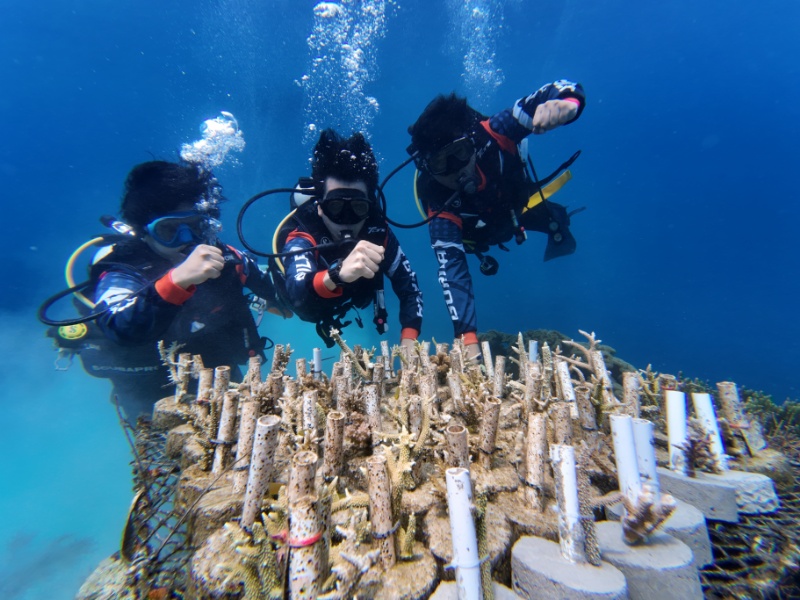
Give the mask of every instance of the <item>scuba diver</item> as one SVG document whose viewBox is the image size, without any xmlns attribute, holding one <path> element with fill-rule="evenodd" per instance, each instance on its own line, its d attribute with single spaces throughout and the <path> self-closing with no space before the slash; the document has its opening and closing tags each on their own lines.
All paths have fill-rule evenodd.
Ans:
<svg viewBox="0 0 800 600">
<path fill-rule="evenodd" d="M 388 277 L 400 303 L 401 345 L 413 345 L 420 333 L 423 311 L 422 295 L 416 277 L 393 232 L 387 225 L 377 201 L 378 167 L 372 149 L 362 134 L 356 133 L 346 140 L 330 128 L 322 132 L 313 152 L 311 180 L 301 179 L 302 188 L 308 187 L 305 197 L 300 192 L 293 194 L 293 204 L 298 207 L 277 231 L 276 247 L 281 249 L 282 260 L 275 262 L 273 272 L 280 295 L 301 319 L 316 323 L 317 332 L 329 348 L 334 343 L 329 334 L 332 327 L 340 330 L 351 322 L 342 320 L 351 309 L 355 309 L 357 323 L 363 327 L 358 310 L 374 305 L 374 325 L 382 335 L 388 328 L 383 285 L 384 275 Z"/>
<path fill-rule="evenodd" d="M 52 299 L 40 308 L 40 320 L 54 327 L 48 332 L 62 348 L 70 348 L 79 355 L 85 370 L 93 376 L 111 379 L 114 395 L 127 420 L 134 425 L 139 416 L 152 413 L 153 404 L 164 396 L 169 374 L 160 357 L 156 342 L 163 340 L 165 345 L 178 344 L 181 352 L 201 355 L 205 367 L 231 366 L 232 381 L 242 376 L 239 366 L 255 355 L 263 356 L 267 338 L 260 337 L 245 288 L 252 290 L 267 311 L 287 318 L 291 313 L 280 308 L 272 281 L 249 256 L 217 240 L 220 228 L 218 203 L 223 200 L 218 180 L 195 164 L 152 161 L 135 166 L 127 176 L 118 222 L 113 223 L 119 234 L 108 240 L 113 243 L 100 249 L 90 268 L 90 280 L 80 286 L 95 303 L 90 314 L 70 322 L 55 322 L 43 316 Z"/>
<path fill-rule="evenodd" d="M 477 316 L 472 282 L 465 253 L 474 253 L 481 261 L 481 273 L 494 276 L 498 267 L 497 260 L 483 254 L 493 245 L 507 251 L 504 244 L 513 238 L 518 245 L 525 241 L 528 231 L 540 231 L 548 235 L 545 261 L 575 252 L 576 242 L 569 230 L 570 216 L 564 207 L 546 199 L 542 189 L 546 181 L 532 181 L 518 147 L 530 133 L 539 134 L 577 120 L 585 107 L 585 95 L 581 84 L 558 80 L 515 102 L 514 106 L 488 118 L 470 107 L 465 99 L 454 94 L 437 96 L 408 129 L 412 142 L 408 149 L 418 169 L 415 189 L 429 226 L 430 239 L 439 267 L 438 276 L 453 325 L 455 337 L 463 340 L 469 356 L 475 359 L 480 353 L 477 336 Z M 577 153 L 558 170 L 566 168 L 577 157 Z"/>
</svg>

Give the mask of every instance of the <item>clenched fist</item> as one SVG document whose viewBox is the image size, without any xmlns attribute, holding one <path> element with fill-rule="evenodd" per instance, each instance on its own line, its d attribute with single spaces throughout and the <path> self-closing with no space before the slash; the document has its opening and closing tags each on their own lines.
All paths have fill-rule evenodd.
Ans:
<svg viewBox="0 0 800 600">
<path fill-rule="evenodd" d="M 340 272 L 340 277 L 343 282 L 350 283 L 358 279 L 362 278 L 372 279 L 379 270 L 379 266 L 383 259 L 385 250 L 383 247 L 364 240 L 361 240 L 344 260 Z"/>
<path fill-rule="evenodd" d="M 532 122 L 533 129 L 532 130 L 534 134 L 539 134 L 553 129 L 568 122 L 574 118 L 578 110 L 578 105 L 573 102 L 565 100 L 550 100 L 537 107 Z"/>
<path fill-rule="evenodd" d="M 172 281 L 177 285 L 185 289 L 193 285 L 201 284 L 210 279 L 215 279 L 220 276 L 225 264 L 222 252 L 218 247 L 201 244 L 194 248 L 187 258 L 172 271 Z"/>
</svg>

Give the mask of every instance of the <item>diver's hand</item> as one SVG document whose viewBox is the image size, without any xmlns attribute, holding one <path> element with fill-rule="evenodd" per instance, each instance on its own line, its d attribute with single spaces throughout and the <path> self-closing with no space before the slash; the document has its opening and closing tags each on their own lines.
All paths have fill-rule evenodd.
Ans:
<svg viewBox="0 0 800 600">
<path fill-rule="evenodd" d="M 568 122 L 574 118 L 578 110 L 578 105 L 570 100 L 550 100 L 538 106 L 532 119 L 533 133 L 540 134 L 553 129 Z"/>
<path fill-rule="evenodd" d="M 187 258 L 172 271 L 172 281 L 182 288 L 187 289 L 193 285 L 201 284 L 210 279 L 215 279 L 220 276 L 225 264 L 221 248 L 202 244 L 194 248 Z"/>
<path fill-rule="evenodd" d="M 339 273 L 341 280 L 346 283 L 351 283 L 363 277 L 369 279 L 374 278 L 379 269 L 379 265 L 383 261 L 385 249 L 381 246 L 372 243 L 365 240 L 361 240 L 344 260 Z"/>
</svg>

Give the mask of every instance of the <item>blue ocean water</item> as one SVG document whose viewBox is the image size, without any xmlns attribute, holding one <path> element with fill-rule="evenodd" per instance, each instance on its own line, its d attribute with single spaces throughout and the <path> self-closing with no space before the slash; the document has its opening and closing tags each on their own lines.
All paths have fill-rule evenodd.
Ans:
<svg viewBox="0 0 800 600">
<path fill-rule="evenodd" d="M 558 202 L 588 208 L 573 220 L 579 251 L 569 258 L 542 263 L 544 240 L 535 238 L 501 256 L 501 271 L 492 279 L 476 276 L 480 328 L 510 331 L 552 327 L 577 338 L 579 329 L 593 331 L 633 364 L 761 389 L 778 399 L 798 397 L 800 254 L 794 141 L 800 137 L 797 24 L 800 4 L 773 0 L 646 3 L 629 1 L 422 0 L 351 0 L 334 4 L 290 0 L 46 1 L 5 7 L 0 24 L 0 109 L 3 143 L 0 147 L 6 259 L 0 262 L 0 348 L 7 450 L 1 467 L 0 596 L 9 599 L 69 598 L 99 560 L 114 551 L 130 497 L 127 446 L 117 426 L 105 381 L 87 378 L 77 365 L 67 373 L 53 370 L 55 355 L 34 316 L 40 301 L 63 287 L 63 263 L 74 248 L 102 230 L 97 217 L 117 210 L 124 177 L 132 165 L 153 158 L 176 159 L 179 146 L 198 138 L 198 125 L 224 110 L 236 114 L 247 148 L 216 171 L 230 201 L 224 208 L 225 239 L 235 243 L 235 214 L 248 197 L 266 188 L 289 186 L 308 171 L 308 153 L 322 127 L 366 130 L 378 154 L 384 176 L 406 156 L 407 128 L 435 93 L 458 91 L 483 113 L 498 111 L 547 82 L 563 77 L 583 82 L 588 96 L 586 111 L 576 124 L 531 139 L 530 152 L 540 174 L 550 171 L 578 149 L 584 150 Z M 448 342 L 451 334 L 425 229 L 399 231 L 400 241 L 419 275 L 426 302 L 424 337 Z M 310 324 L 266 318 L 261 331 L 307 357 L 317 341 Z M 247 224 L 247 239 L 268 248 L 273 229 L 287 208 L 283 197 L 258 204 Z M 409 167 L 387 186 L 390 216 L 405 223 L 416 219 Z M 348 340 L 376 346 L 376 334 L 350 326 Z"/>
</svg>

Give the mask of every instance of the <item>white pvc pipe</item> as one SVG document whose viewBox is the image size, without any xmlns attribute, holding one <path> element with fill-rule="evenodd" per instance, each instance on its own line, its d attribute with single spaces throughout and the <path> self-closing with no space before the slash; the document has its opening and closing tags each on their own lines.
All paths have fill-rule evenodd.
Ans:
<svg viewBox="0 0 800 600">
<path fill-rule="evenodd" d="M 660 490 L 657 473 L 657 466 L 654 441 L 654 426 L 652 422 L 644 419 L 634 418 L 632 421 L 634 442 L 639 476 L 641 484 L 647 484 L 653 493 L 657 504 L 660 498 Z"/>
<path fill-rule="evenodd" d="M 686 473 L 685 454 L 682 447 L 686 440 L 687 436 L 687 426 L 685 400 L 685 393 L 675 390 L 666 390 L 666 397 L 668 436 L 670 467 L 674 471 L 682 473 Z"/>
<path fill-rule="evenodd" d="M 634 440 L 633 419 L 627 415 L 611 415 L 610 418 L 615 458 L 619 483 L 619 488 L 623 495 L 633 504 L 637 504 L 642 489 L 637 459 L 637 451 Z"/>
<path fill-rule="evenodd" d="M 562 556 L 567 560 L 574 563 L 581 563 L 586 562 L 585 553 L 585 540 L 581 520 L 578 496 L 575 454 L 573 446 L 553 444 L 550 448 L 550 456 L 554 474 L 559 513 L 559 536 Z"/>
<path fill-rule="evenodd" d="M 463 468 L 451 468 L 446 470 L 446 480 L 448 507 L 453 547 L 453 565 L 456 569 L 456 579 L 458 596 L 458 600 L 483 600 L 483 594 L 481 580 L 481 570 L 475 526 L 471 509 L 473 499 L 469 471 Z"/>
<path fill-rule="evenodd" d="M 322 371 L 322 352 L 320 348 L 313 348 L 313 378 L 316 380 L 320 379 Z"/>
<path fill-rule="evenodd" d="M 529 340 L 528 359 L 531 362 L 536 362 L 538 359 L 538 342 L 535 340 Z"/>
<path fill-rule="evenodd" d="M 727 460 L 714 408 L 709 393 L 692 393 L 692 399 L 696 415 L 700 421 L 704 429 L 710 435 L 710 448 L 717 466 L 721 470 L 727 470 Z"/>
</svg>

